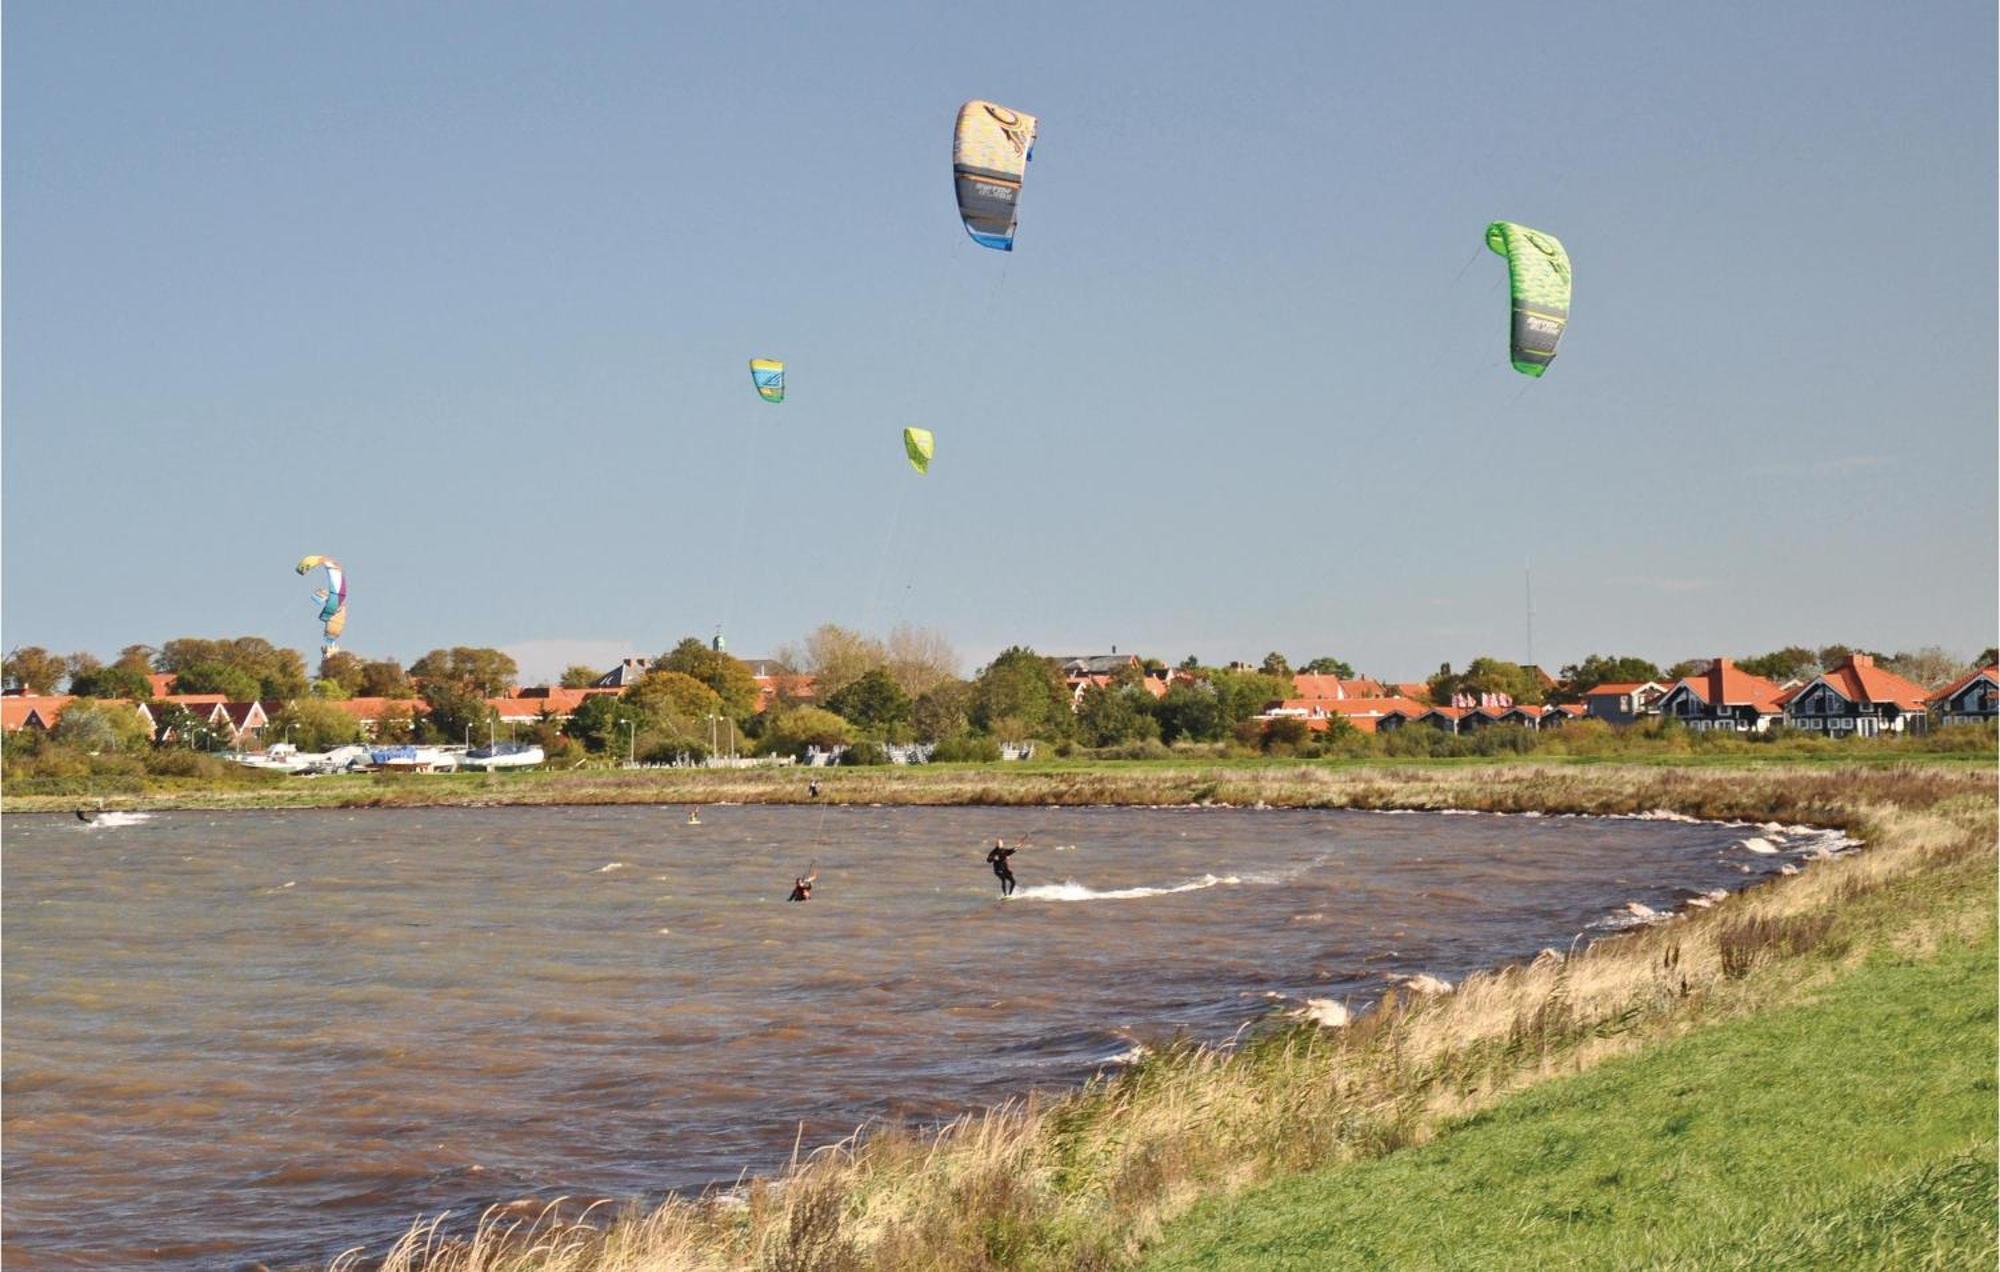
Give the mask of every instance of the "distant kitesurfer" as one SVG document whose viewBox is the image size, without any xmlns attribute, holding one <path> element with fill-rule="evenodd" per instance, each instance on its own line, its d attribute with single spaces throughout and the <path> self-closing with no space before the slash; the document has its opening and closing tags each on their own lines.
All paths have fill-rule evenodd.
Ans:
<svg viewBox="0 0 2000 1272">
<path fill-rule="evenodd" d="M 699 816 L 699 805 L 689 809 L 687 820 L 687 824 L 693 825 L 697 825 L 701 824 Z"/>
<path fill-rule="evenodd" d="M 89 810 L 80 808 L 75 810 L 75 815 L 78 820 L 87 824 L 94 823 L 95 819 L 95 813 Z"/>
<path fill-rule="evenodd" d="M 820 796 L 820 786 L 816 778 L 814 779 L 809 779 L 809 798 L 816 799 Z"/>
<path fill-rule="evenodd" d="M 1016 888 L 1016 880 L 1007 861 L 1018 849 L 1005 847 L 1004 838 L 996 838 L 994 846 L 986 856 L 986 861 L 991 864 L 994 874 L 1000 882 L 1003 897 L 1012 895 Z"/>
<path fill-rule="evenodd" d="M 795 878 L 795 885 L 787 900 L 793 902 L 809 901 L 812 897 L 812 888 L 817 876 L 815 872 L 808 875 Z"/>
</svg>

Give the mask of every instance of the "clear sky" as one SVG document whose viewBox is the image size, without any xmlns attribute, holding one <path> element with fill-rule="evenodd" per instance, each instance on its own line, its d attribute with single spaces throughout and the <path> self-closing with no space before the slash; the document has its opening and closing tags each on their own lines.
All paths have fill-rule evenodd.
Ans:
<svg viewBox="0 0 2000 1272">
<path fill-rule="evenodd" d="M 4 643 L 99 651 L 186 635 L 258 634 L 310 651 L 317 634 L 299 555 L 335 554 L 352 576 L 348 649 L 406 660 L 440 644 L 513 646 L 532 674 L 725 626 L 733 651 L 757 655 L 827 619 L 878 630 L 905 620 L 940 628 L 973 665 L 1006 644 L 1224 659 L 1331 654 L 1397 678 L 1525 647 L 1524 568 L 1533 565 L 1535 658 L 1551 667 L 1596 650 L 1674 658 L 1838 641 L 1888 649 L 1937 642 L 1968 656 L 1993 640 L 1996 608 L 1995 11 L 1991 1 L 1638 5 L 842 5 L 89 3 L 16 0 L 4 24 Z M 1041 116 L 1013 255 L 974 246 L 955 217 L 948 143 L 957 105 L 979 95 Z M 1575 262 L 1574 315 L 1551 373 L 1533 382 L 1507 369 L 1505 267 L 1481 236 L 1500 217 L 1558 233 Z M 788 361 L 790 400 L 764 406 L 746 373 L 752 355 Z M 919 479 L 899 457 L 904 424 L 936 432 L 937 463 Z"/>
</svg>

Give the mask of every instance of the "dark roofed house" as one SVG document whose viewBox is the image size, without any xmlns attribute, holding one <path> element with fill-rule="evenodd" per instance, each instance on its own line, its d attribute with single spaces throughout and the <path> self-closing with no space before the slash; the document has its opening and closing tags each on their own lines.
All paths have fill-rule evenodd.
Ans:
<svg viewBox="0 0 2000 1272">
<path fill-rule="evenodd" d="M 1668 689 L 1655 681 L 1602 683 L 1583 693 L 1585 711 L 1593 718 L 1615 725 L 1626 725 L 1657 716 L 1659 703 Z"/>
<path fill-rule="evenodd" d="M 1921 733 L 1927 729 L 1929 693 L 1921 686 L 1875 665 L 1870 655 L 1856 653 L 1784 696 L 1784 714 L 1787 725 L 1833 737 L 1874 736 L 1883 733 Z"/>
<path fill-rule="evenodd" d="M 637 684 L 650 668 L 650 659 L 641 657 L 623 659 L 620 664 L 609 671 L 592 683 L 591 688 L 620 690 Z"/>
<path fill-rule="evenodd" d="M 1097 675 L 1112 675 L 1128 667 L 1138 667 L 1142 662 L 1136 655 L 1114 653 L 1108 654 L 1070 657 L 1059 660 L 1059 667 L 1064 677 L 1083 677 Z"/>
<path fill-rule="evenodd" d="M 1783 691 L 1769 680 L 1743 671 L 1727 658 L 1717 658 L 1705 672 L 1676 681 L 1660 699 L 1660 715 L 1698 731 L 1718 730 L 1763 732 L 1783 715 L 1780 701 Z"/>
<path fill-rule="evenodd" d="M 1984 667 L 1968 674 L 1938 690 L 1930 699 L 1941 725 L 1992 725 L 2000 715 L 2000 665 Z"/>
</svg>

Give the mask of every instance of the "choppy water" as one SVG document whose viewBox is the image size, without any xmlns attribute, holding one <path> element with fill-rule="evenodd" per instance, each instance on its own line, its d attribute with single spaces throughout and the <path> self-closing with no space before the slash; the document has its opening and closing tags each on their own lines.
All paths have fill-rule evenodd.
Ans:
<svg viewBox="0 0 2000 1272">
<path fill-rule="evenodd" d="M 690 827 L 679 808 L 507 809 L 157 815 L 89 828 L 70 818 L 7 817 L 4 830 L 4 1257 L 9 1267 L 212 1266 L 314 1258 L 362 1240 L 379 1246 L 419 1214 L 538 1195 L 650 1197 L 780 1165 L 799 1136 L 809 1150 L 875 1118 L 935 1119 L 1028 1089 L 1078 1082 L 1135 1045 L 1183 1031 L 1223 1038 L 1280 996 L 1373 999 L 1396 973 L 1450 977 L 1567 941 L 1635 901 L 1657 910 L 1779 869 L 1809 841 L 1776 834 L 1773 853 L 1740 848 L 1745 829 L 1614 820 L 1227 810 L 822 809 L 724 807 Z M 1031 838 L 1015 862 L 1023 892 L 1003 905 L 981 856 L 993 834 Z M 811 904 L 784 904 L 792 878 L 816 859 L 820 880 Z"/>
</svg>

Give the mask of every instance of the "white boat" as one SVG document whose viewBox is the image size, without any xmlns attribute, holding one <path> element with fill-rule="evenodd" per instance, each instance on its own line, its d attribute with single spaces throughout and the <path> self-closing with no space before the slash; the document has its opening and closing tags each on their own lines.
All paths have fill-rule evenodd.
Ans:
<svg viewBox="0 0 2000 1272">
<path fill-rule="evenodd" d="M 369 753 L 370 766 L 376 770 L 425 773 L 454 771 L 461 766 L 462 754 L 458 749 L 432 746 L 401 745 L 375 748 Z"/>
<path fill-rule="evenodd" d="M 509 741 L 492 743 L 487 746 L 473 749 L 466 753 L 464 762 L 467 767 L 489 771 L 502 769 L 534 767 L 545 762 L 545 752 L 539 745 Z"/>
</svg>

